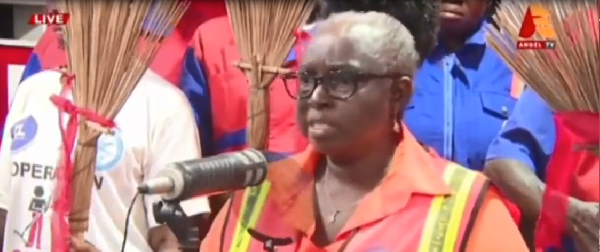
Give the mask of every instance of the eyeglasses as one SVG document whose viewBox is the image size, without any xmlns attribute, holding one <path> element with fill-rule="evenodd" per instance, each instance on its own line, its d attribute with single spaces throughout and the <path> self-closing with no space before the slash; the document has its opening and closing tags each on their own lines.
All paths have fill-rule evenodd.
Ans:
<svg viewBox="0 0 600 252">
<path fill-rule="evenodd" d="M 299 98 L 305 99 L 310 97 L 318 85 L 322 85 L 322 87 L 327 94 L 333 98 L 343 100 L 348 99 L 354 95 L 358 89 L 359 84 L 369 80 L 377 79 L 396 78 L 407 76 L 406 74 L 376 74 L 362 73 L 357 71 L 339 70 L 331 71 L 321 76 L 305 71 L 293 72 L 282 76 L 283 81 L 287 92 L 290 97 L 294 99 Z"/>
</svg>

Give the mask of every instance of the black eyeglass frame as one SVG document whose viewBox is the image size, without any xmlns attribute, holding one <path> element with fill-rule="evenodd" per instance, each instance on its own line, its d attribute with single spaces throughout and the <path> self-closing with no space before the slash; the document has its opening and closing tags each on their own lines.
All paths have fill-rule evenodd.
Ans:
<svg viewBox="0 0 600 252">
<path fill-rule="evenodd" d="M 344 70 L 333 70 L 323 75 L 316 75 L 308 71 L 301 71 L 293 72 L 281 75 L 281 79 L 283 80 L 287 94 L 293 99 L 305 99 L 310 97 L 319 85 L 326 83 L 332 83 L 332 81 L 337 81 L 341 83 L 352 84 L 352 90 L 345 95 L 336 95 L 331 90 L 331 85 L 322 85 L 324 86 L 326 94 L 335 99 L 346 100 L 352 97 L 358 90 L 359 84 L 362 82 L 378 79 L 397 79 L 409 76 L 408 74 L 400 73 L 379 74 L 367 73 L 351 70 L 352 71 Z M 303 91 L 297 90 L 298 96 L 293 95 L 293 92 L 288 81 L 295 79 L 301 83 L 297 84 L 301 86 L 305 83 L 311 82 L 310 89 Z M 310 78 L 310 80 L 302 80 L 302 78 Z"/>
</svg>

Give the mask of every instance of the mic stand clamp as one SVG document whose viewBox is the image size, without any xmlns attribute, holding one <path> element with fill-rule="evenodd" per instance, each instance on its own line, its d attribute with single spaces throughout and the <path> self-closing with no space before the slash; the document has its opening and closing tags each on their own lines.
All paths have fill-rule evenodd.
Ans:
<svg viewBox="0 0 600 252">
<path fill-rule="evenodd" d="M 190 251 L 198 252 L 200 246 L 199 235 L 199 229 L 195 224 L 183 211 L 178 202 L 170 202 L 160 201 L 153 204 L 153 212 L 156 222 L 160 224 L 166 224 L 175 235 L 177 237 L 181 250 L 185 252 Z"/>
</svg>

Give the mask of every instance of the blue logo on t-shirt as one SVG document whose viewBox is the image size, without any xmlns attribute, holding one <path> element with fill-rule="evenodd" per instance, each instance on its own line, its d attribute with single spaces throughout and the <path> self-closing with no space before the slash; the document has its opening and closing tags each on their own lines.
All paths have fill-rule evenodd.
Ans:
<svg viewBox="0 0 600 252">
<path fill-rule="evenodd" d="M 109 171 L 117 167 L 122 163 L 124 156 L 125 151 L 124 144 L 121 133 L 118 131 L 116 131 L 112 134 L 102 134 L 99 138 L 97 144 L 98 150 L 97 148 L 96 170 L 99 171 Z"/>
<path fill-rule="evenodd" d="M 22 151 L 28 147 L 37 134 L 38 126 L 36 121 L 33 116 L 29 116 L 15 123 L 11 128 L 11 139 L 12 137 L 11 151 L 14 153 Z"/>
</svg>

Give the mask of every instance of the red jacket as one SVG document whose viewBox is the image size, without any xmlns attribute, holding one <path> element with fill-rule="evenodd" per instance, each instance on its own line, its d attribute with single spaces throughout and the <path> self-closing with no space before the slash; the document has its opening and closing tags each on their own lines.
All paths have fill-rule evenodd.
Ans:
<svg viewBox="0 0 600 252">
<path fill-rule="evenodd" d="M 214 17 L 215 13 L 212 11 L 216 5 L 222 5 L 222 1 L 191 1 L 190 7 L 184 15 L 171 36 L 166 39 L 162 47 L 158 52 L 155 59 L 150 68 L 155 72 L 174 84 L 178 84 L 182 73 L 182 64 L 185 50 L 197 27 L 203 22 Z M 34 50 L 35 55 L 39 61 L 42 69 L 26 70 L 30 74 L 46 69 L 54 68 L 62 65 L 66 65 L 67 61 L 65 51 L 60 47 L 58 36 L 51 26 L 45 32 L 38 42 Z"/>
</svg>

